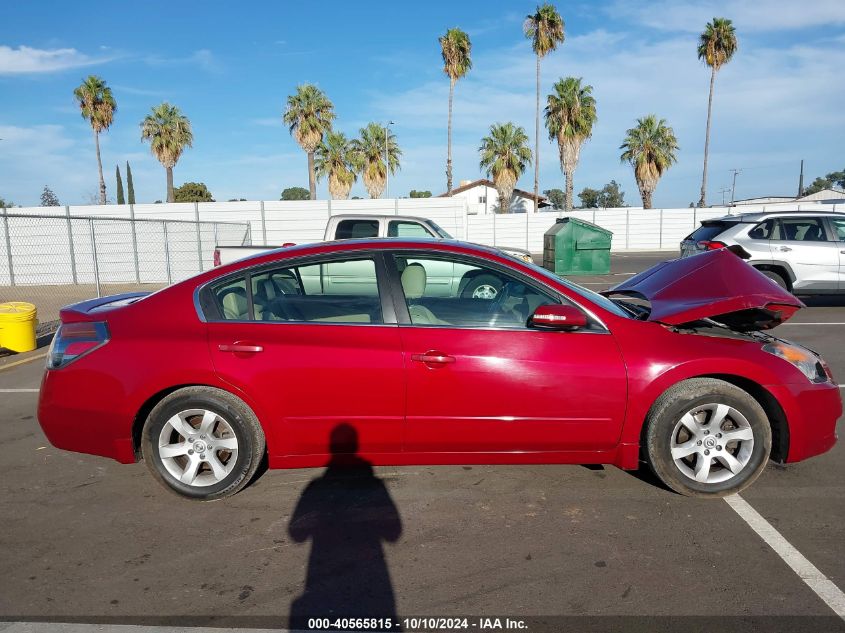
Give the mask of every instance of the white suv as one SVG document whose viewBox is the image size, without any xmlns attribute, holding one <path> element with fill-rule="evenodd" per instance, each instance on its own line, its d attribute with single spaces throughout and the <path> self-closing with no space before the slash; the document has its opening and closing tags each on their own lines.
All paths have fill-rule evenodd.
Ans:
<svg viewBox="0 0 845 633">
<path fill-rule="evenodd" d="M 681 242 L 681 257 L 687 257 L 708 250 L 738 244 L 750 254 L 749 263 L 781 286 L 796 294 L 816 294 L 845 293 L 845 214 L 828 212 L 795 212 L 788 212 L 743 214 L 702 221 L 700 227 Z"/>
</svg>

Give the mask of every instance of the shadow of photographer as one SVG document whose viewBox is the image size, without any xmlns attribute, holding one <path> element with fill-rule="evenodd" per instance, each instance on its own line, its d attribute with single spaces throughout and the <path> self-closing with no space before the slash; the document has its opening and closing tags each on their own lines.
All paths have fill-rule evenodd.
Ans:
<svg viewBox="0 0 845 633">
<path fill-rule="evenodd" d="M 383 541 L 396 542 L 403 532 L 400 515 L 383 481 L 375 475 L 372 465 L 358 455 L 358 434 L 351 425 L 344 423 L 336 426 L 331 432 L 329 448 L 331 455 L 325 471 L 309 483 L 299 498 L 287 530 L 294 541 L 300 543 L 310 539 L 312 543 L 303 593 L 290 604 L 290 629 L 307 629 L 308 618 L 341 618 L 356 617 L 397 619 L 395 597 L 382 545 Z M 390 630 L 400 630 L 394 625 Z"/>
</svg>

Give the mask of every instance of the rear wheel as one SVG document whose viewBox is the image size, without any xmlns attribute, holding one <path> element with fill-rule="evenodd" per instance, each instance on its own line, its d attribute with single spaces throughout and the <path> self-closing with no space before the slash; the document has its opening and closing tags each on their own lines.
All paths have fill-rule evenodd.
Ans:
<svg viewBox="0 0 845 633">
<path fill-rule="evenodd" d="M 789 291 L 789 288 L 786 280 L 783 275 L 782 275 L 777 272 L 769 270 L 759 270 L 762 274 L 773 281 L 779 286 L 783 289 Z"/>
<path fill-rule="evenodd" d="M 198 500 L 214 500 L 233 495 L 247 485 L 255 473 L 264 454 L 265 440 L 258 420 L 246 404 L 228 392 L 208 387 L 188 387 L 168 395 L 152 410 L 145 424 L 142 436 L 142 451 L 146 464 L 156 480 L 168 489 L 182 496 Z"/>
<path fill-rule="evenodd" d="M 724 496 L 738 492 L 751 484 L 764 469 L 771 449 L 771 430 L 766 414 L 758 402 L 744 390 L 722 380 L 706 378 L 695 378 L 680 383 L 671 388 L 656 401 L 647 419 L 646 451 L 649 464 L 654 473 L 672 490 L 688 496 Z"/>
</svg>

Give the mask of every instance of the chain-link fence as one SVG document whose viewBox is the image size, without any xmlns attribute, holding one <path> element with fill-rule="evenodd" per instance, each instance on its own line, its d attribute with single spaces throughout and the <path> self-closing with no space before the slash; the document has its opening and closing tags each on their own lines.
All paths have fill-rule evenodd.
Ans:
<svg viewBox="0 0 845 633">
<path fill-rule="evenodd" d="M 42 330 L 52 328 L 62 306 L 94 297 L 133 291 L 152 291 L 213 267 L 214 245 L 248 245 L 252 243 L 249 223 L 134 219 L 72 216 L 20 215 L 4 211 L 0 216 L 0 303 L 10 301 L 27 301 L 36 305 Z"/>
</svg>

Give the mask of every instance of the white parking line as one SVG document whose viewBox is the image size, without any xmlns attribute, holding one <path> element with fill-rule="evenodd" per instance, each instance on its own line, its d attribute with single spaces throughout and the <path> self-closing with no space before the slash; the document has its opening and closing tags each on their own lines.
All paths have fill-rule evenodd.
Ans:
<svg viewBox="0 0 845 633">
<path fill-rule="evenodd" d="M 38 393 L 40 390 L 37 388 L 15 388 L 11 389 L 0 389 L 0 393 Z"/>
<path fill-rule="evenodd" d="M 839 617 L 845 620 L 845 594 L 779 533 L 776 529 L 739 495 L 733 495 L 724 498 L 728 504 L 780 557 Z"/>
<path fill-rule="evenodd" d="M 814 325 L 812 326 L 821 325 L 845 325 L 845 322 L 794 322 L 790 321 L 782 324 L 778 327 L 801 325 Z"/>
</svg>

